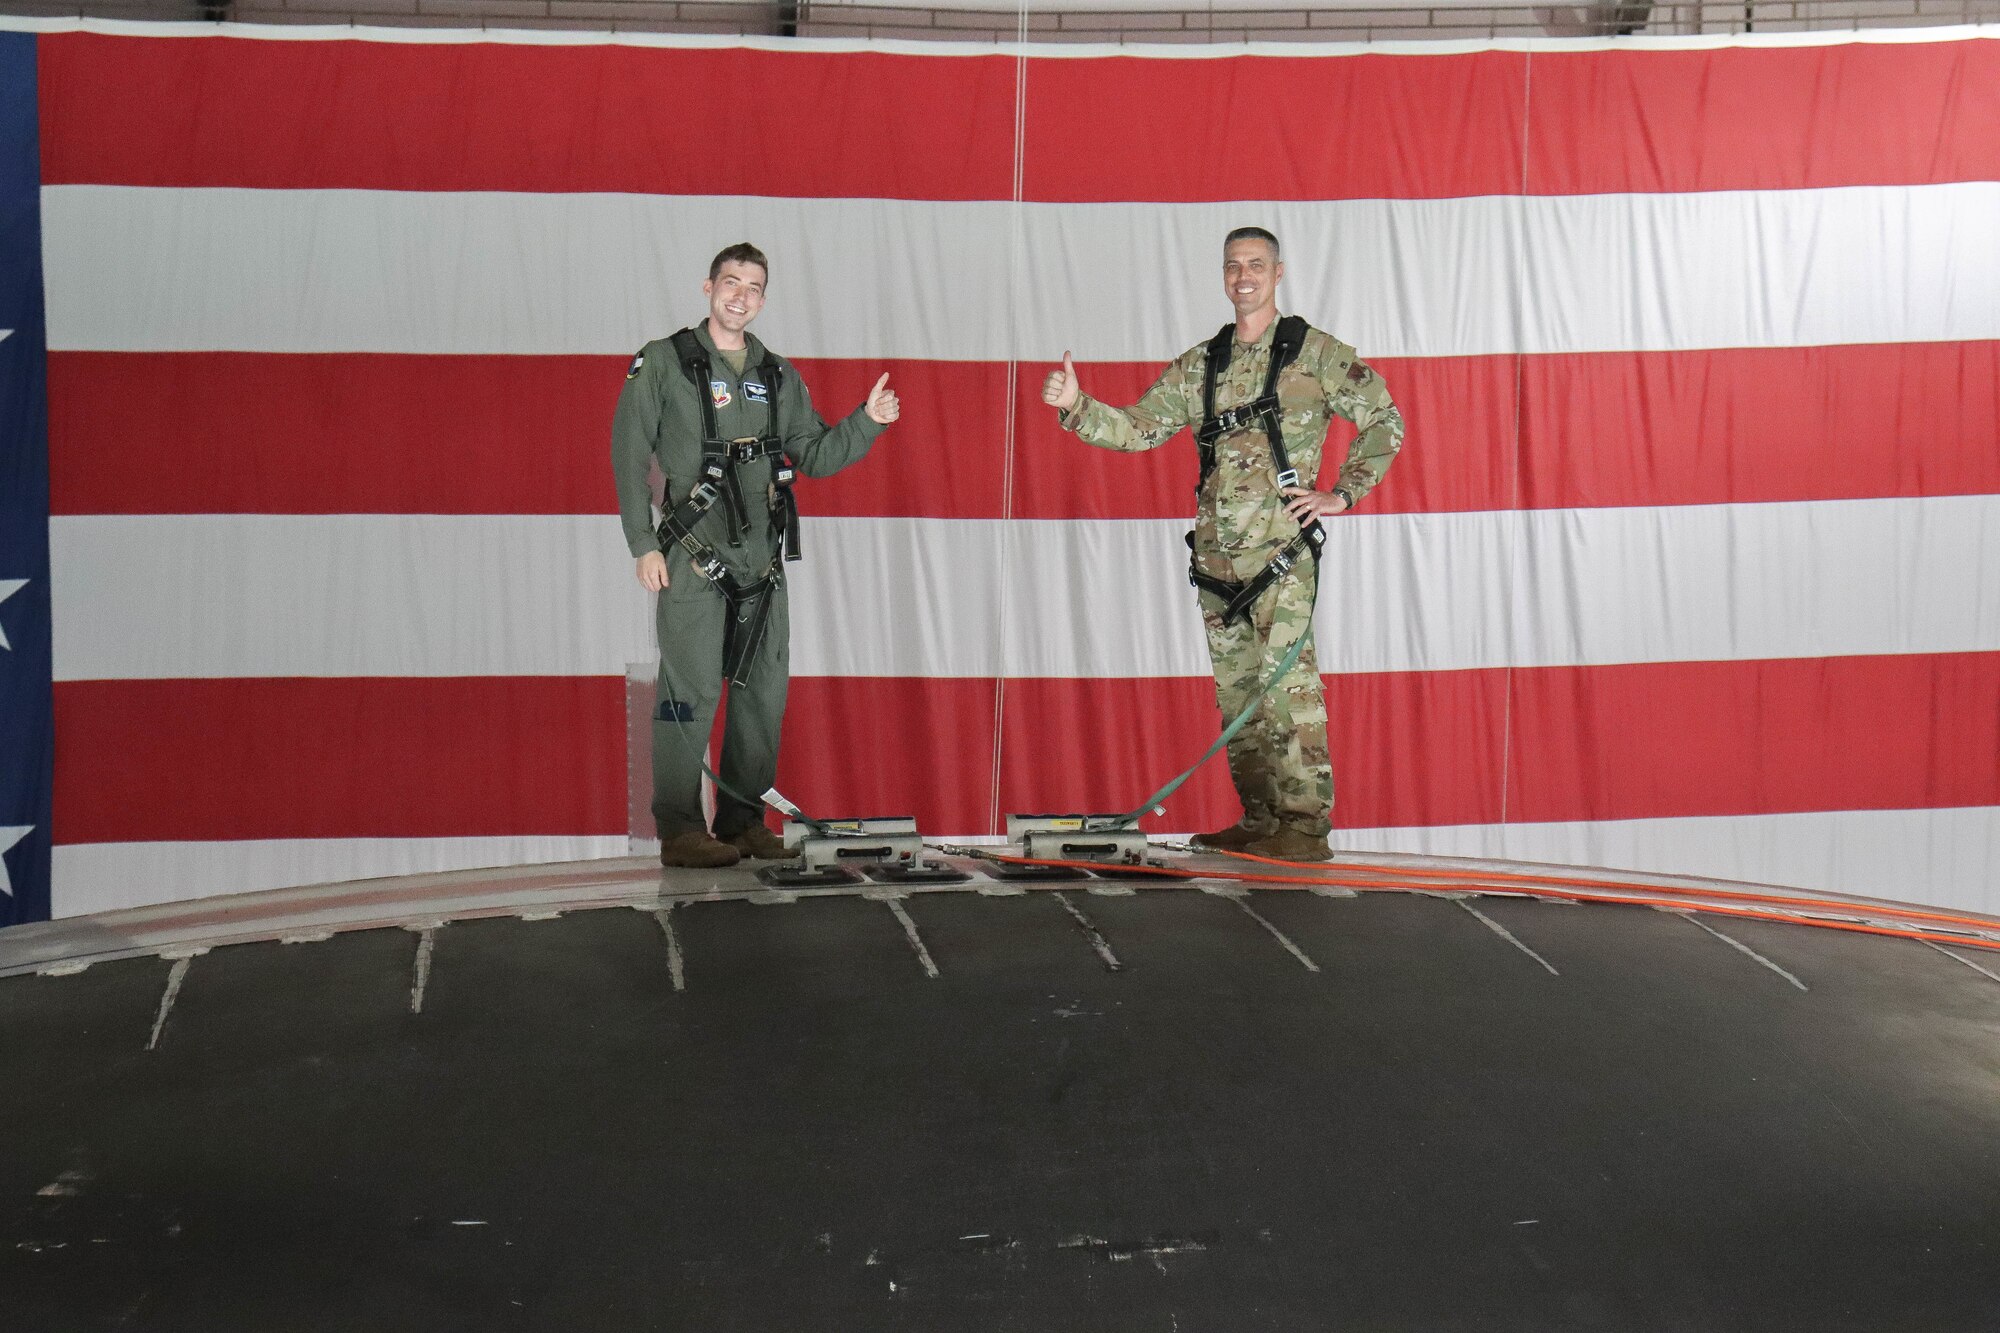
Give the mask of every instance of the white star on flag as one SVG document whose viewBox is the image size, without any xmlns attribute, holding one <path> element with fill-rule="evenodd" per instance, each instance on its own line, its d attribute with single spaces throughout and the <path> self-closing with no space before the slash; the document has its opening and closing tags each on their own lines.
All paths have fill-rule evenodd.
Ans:
<svg viewBox="0 0 2000 1333">
<path fill-rule="evenodd" d="M 0 603 L 4 603 L 11 596 L 27 585 L 29 581 L 24 579 L 15 580 L 0 580 Z M 4 624 L 0 624 L 0 649 L 11 650 L 11 645 L 6 636 Z"/>
<path fill-rule="evenodd" d="M 12 888 L 3 854 L 10 849 L 29 833 L 36 826 L 0 826 L 0 894 L 12 897 Z"/>
</svg>

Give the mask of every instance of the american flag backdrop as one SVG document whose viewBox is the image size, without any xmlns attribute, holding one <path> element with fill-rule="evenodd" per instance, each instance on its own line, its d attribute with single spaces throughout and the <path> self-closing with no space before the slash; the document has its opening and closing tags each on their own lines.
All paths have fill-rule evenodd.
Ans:
<svg viewBox="0 0 2000 1333">
<path fill-rule="evenodd" d="M 1 922 L 365 875 L 622 854 L 627 842 L 624 669 L 652 657 L 650 609 L 619 538 L 607 457 L 610 412 L 633 350 L 697 318 L 709 255 L 750 239 L 774 261 L 759 335 L 795 361 L 825 415 L 846 413 L 886 368 L 905 411 L 863 465 L 801 489 L 807 559 L 793 568 L 794 678 L 779 785 L 816 814 L 916 814 L 931 835 L 991 835 L 1007 811 L 1128 808 L 1200 752 L 1219 726 L 1183 546 L 1196 464 L 1188 435 L 1138 457 L 1095 452 L 1058 432 L 1037 386 L 1067 348 L 1092 395 L 1122 403 L 1226 318 L 1218 247 L 1232 225 L 1268 225 L 1286 244 L 1281 304 L 1352 343 L 1385 375 L 1410 424 L 1404 455 L 1359 511 L 1332 523 L 1317 633 L 1333 722 L 1337 844 L 1703 873 L 2000 911 L 2000 35 L 1966 30 L 1739 39 L 1128 50 L 16 22 L 0 39 L 5 359 L 0 776 Z M 1229 822 L 1236 810 L 1218 760 L 1151 824 L 1183 832 Z M 37 263 L 46 297 L 47 554 L 31 473 L 42 443 Z"/>
</svg>

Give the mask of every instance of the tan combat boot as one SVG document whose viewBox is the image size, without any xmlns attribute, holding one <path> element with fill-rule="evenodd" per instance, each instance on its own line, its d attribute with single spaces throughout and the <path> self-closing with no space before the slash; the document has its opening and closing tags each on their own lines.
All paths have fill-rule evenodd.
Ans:
<svg viewBox="0 0 2000 1333">
<path fill-rule="evenodd" d="M 725 844 L 739 851 L 742 855 L 757 859 L 769 860 L 778 859 L 794 859 L 795 853 L 786 847 L 782 840 L 760 821 L 723 840 Z"/>
<path fill-rule="evenodd" d="M 1244 850 L 1253 855 L 1281 861 L 1300 863 L 1325 862 L 1334 859 L 1325 834 L 1315 835 L 1291 828 L 1281 826 L 1278 830 L 1251 843 Z"/>
<path fill-rule="evenodd" d="M 704 829 L 683 831 L 669 838 L 663 838 L 660 853 L 662 866 L 696 868 L 720 868 L 736 864 L 742 858 L 738 848 L 717 840 Z"/>
<path fill-rule="evenodd" d="M 1240 822 L 1230 827 L 1215 832 L 1198 834 L 1189 840 L 1192 847 L 1203 850 L 1234 851 L 1246 850 L 1253 842 L 1270 835 L 1249 828 Z"/>
</svg>

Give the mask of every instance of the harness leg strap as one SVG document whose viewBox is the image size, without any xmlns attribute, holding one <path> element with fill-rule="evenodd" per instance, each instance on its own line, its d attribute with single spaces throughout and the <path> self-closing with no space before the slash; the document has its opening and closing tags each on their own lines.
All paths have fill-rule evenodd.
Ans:
<svg viewBox="0 0 2000 1333">
<path fill-rule="evenodd" d="M 1189 577 L 1191 584 L 1225 601 L 1223 613 L 1225 624 L 1240 619 L 1247 623 L 1257 601 L 1280 577 L 1289 572 L 1308 552 L 1317 564 L 1325 539 L 1325 530 L 1316 518 L 1279 551 L 1257 576 L 1241 584 L 1207 575 L 1195 568 L 1191 556 Z"/>
</svg>

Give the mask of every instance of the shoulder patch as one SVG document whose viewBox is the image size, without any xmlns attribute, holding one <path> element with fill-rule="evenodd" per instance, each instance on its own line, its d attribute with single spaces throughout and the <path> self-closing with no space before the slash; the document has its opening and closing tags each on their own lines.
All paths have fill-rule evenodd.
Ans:
<svg viewBox="0 0 2000 1333">
<path fill-rule="evenodd" d="M 1350 381 L 1357 383 L 1365 382 L 1371 375 L 1372 371 L 1365 361 L 1358 358 L 1353 361 L 1348 370 L 1347 377 Z"/>
<path fill-rule="evenodd" d="M 632 360 L 625 377 L 628 380 L 635 378 L 639 374 L 644 363 L 644 353 L 642 349 Z"/>
</svg>

